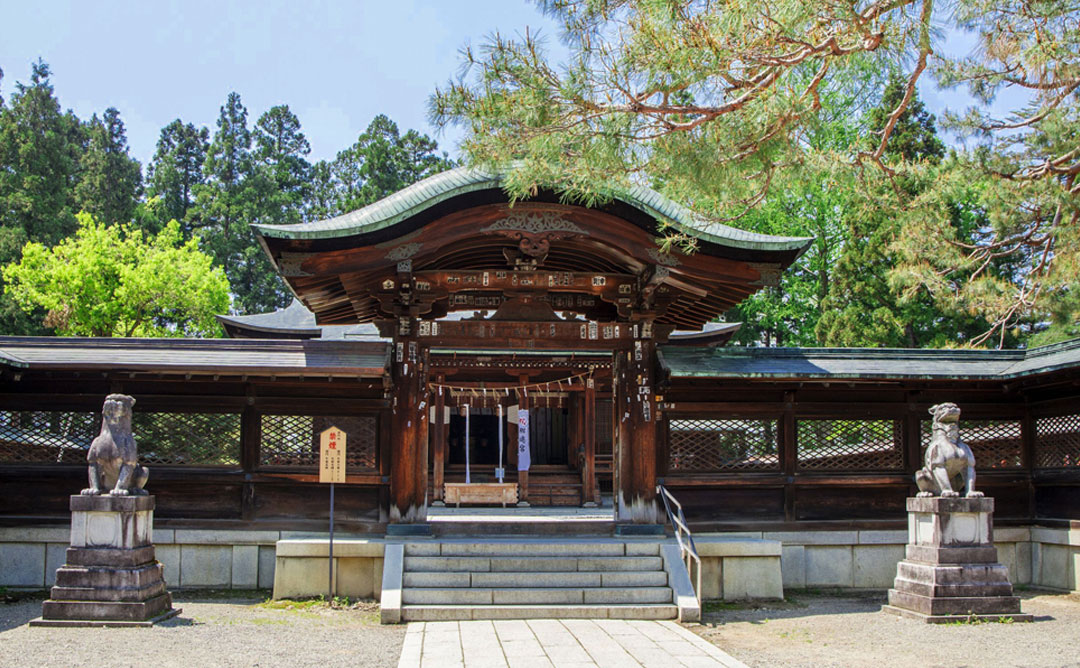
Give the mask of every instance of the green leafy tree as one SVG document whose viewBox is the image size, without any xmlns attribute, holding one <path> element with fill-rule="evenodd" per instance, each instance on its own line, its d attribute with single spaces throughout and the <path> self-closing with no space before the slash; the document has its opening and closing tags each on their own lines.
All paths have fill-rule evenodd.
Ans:
<svg viewBox="0 0 1080 668">
<path fill-rule="evenodd" d="M 0 109 L 0 265 L 18 260 L 22 247 L 31 240 L 51 245 L 72 233 L 76 227 L 73 193 L 77 179 L 81 146 L 79 120 L 70 112 L 62 112 L 50 81 L 49 67 L 40 60 L 33 65 L 29 84 L 17 83 L 8 107 Z M 5 294 L 0 299 L 0 331 L 7 334 L 44 334 L 39 314 L 28 315 Z"/>
<path fill-rule="evenodd" d="M 251 134 L 247 124 L 247 110 L 236 92 L 229 95 L 217 121 L 217 128 L 203 164 L 205 182 L 195 187 L 196 203 L 189 216 L 192 226 L 204 240 L 205 247 L 218 265 L 224 268 L 234 297 L 233 306 L 238 313 L 264 312 L 285 306 L 289 300 L 289 293 L 254 238 L 249 225 L 256 220 L 260 210 L 260 199 L 267 196 L 268 183 L 257 174 L 251 149 Z"/>
<path fill-rule="evenodd" d="M 198 128 L 191 123 L 184 124 L 180 119 L 176 119 L 161 130 L 154 155 L 147 169 L 147 198 L 159 198 L 161 205 L 153 220 L 159 225 L 171 220 L 180 221 L 186 235 L 190 236 L 192 230 L 188 222 L 188 215 L 195 203 L 195 189 L 204 183 L 203 166 L 209 146 L 209 129 Z"/>
<path fill-rule="evenodd" d="M 822 91 L 824 112 L 806 130 L 807 155 L 802 168 L 790 172 L 784 183 L 772 190 L 763 201 L 740 218 L 740 226 L 760 233 L 813 237 L 811 245 L 781 277 L 778 286 L 765 288 L 750 296 L 726 314 L 726 320 L 743 322 L 733 340 L 736 344 L 774 346 L 811 346 L 820 344 L 815 329 L 826 311 L 826 300 L 833 283 L 836 262 L 848 246 L 848 232 L 845 217 L 859 186 L 849 171 L 836 168 L 832 156 L 851 143 L 852 139 L 863 134 L 863 118 L 839 112 L 853 107 L 858 91 L 828 87 Z M 877 73 L 869 68 L 865 76 L 872 79 Z M 712 209 L 723 205 L 710 203 Z"/>
<path fill-rule="evenodd" d="M 764 233 L 813 237 L 814 241 L 794 265 L 781 275 L 779 286 L 766 288 L 750 296 L 725 315 L 727 319 L 744 323 L 733 339 L 735 343 L 771 346 L 813 346 L 819 343 L 814 329 L 826 310 L 826 297 L 830 289 L 834 267 L 847 242 L 844 212 L 852 196 L 851 184 L 845 182 L 842 175 L 831 175 L 809 170 L 799 179 L 794 179 L 784 190 L 774 193 L 767 201 L 744 218 L 745 228 Z"/>
<path fill-rule="evenodd" d="M 86 150 L 81 154 L 79 180 L 75 187 L 75 201 L 78 208 L 91 214 L 98 220 L 126 223 L 133 219 L 141 188 L 142 175 L 140 163 L 129 155 L 125 128 L 118 111 L 110 106 L 100 119 L 96 114 L 85 124 Z"/>
<path fill-rule="evenodd" d="M 80 213 L 77 233 L 51 248 L 33 241 L 22 248 L 22 259 L 3 268 L 6 292 L 29 313 L 44 308 L 48 325 L 63 335 L 90 336 L 212 336 L 221 333 L 215 315 L 226 311 L 229 304 L 228 283 L 221 269 L 213 267 L 211 258 L 199 250 L 197 239 L 183 241 L 179 224 L 172 220 L 156 237 L 120 224 L 110 226 L 96 222 L 90 214 Z"/>
</svg>

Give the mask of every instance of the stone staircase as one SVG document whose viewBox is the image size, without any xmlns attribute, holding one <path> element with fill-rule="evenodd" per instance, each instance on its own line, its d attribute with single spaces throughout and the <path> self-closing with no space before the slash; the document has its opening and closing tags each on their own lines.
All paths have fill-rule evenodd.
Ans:
<svg viewBox="0 0 1080 668">
<path fill-rule="evenodd" d="M 675 619 L 681 617 L 677 601 L 686 601 L 674 594 L 666 566 L 671 567 L 671 556 L 664 558 L 664 546 L 656 541 L 621 541 L 609 540 L 554 542 L 547 540 L 414 542 L 403 545 L 400 596 L 400 621 L 553 618 Z"/>
</svg>

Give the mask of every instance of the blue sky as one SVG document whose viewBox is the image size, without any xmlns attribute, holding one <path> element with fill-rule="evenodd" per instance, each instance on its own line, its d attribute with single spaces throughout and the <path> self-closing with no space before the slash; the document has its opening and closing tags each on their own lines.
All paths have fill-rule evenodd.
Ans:
<svg viewBox="0 0 1080 668">
<path fill-rule="evenodd" d="M 84 119 L 115 105 L 126 124 L 133 155 L 145 165 L 152 155 L 160 129 L 175 118 L 213 128 L 221 105 L 230 91 L 240 92 L 252 122 L 271 105 L 286 103 L 296 113 L 311 144 L 313 159 L 329 158 L 353 142 L 377 113 L 386 113 L 403 129 L 414 128 L 434 135 L 425 117 L 430 92 L 460 70 L 459 49 L 466 43 L 478 44 L 492 31 L 513 34 L 529 27 L 547 36 L 549 46 L 560 49 L 554 24 L 526 0 L 450 0 L 272 1 L 138 0 L 103 2 L 44 0 L 0 0 L 0 66 L 5 71 L 0 93 L 8 99 L 16 82 L 29 79 L 30 63 L 40 57 L 52 66 L 54 87 L 62 105 Z M 929 107 L 938 113 L 947 101 L 956 105 L 957 93 L 936 90 L 927 76 L 919 87 Z M 949 49 L 970 48 L 973 42 L 960 34 L 944 40 Z M 436 136 L 443 148 L 454 154 L 457 135 Z"/>
<path fill-rule="evenodd" d="M 531 4 L 520 0 L 399 0 L 259 2 L 147 0 L 104 2 L 64 2 L 53 0 L 0 0 L 0 67 L 5 72 L 0 93 L 8 100 L 16 81 L 29 81 L 30 63 L 40 57 L 52 67 L 54 87 L 62 105 L 84 119 L 114 105 L 126 124 L 133 155 L 145 165 L 152 155 L 161 128 L 176 118 L 213 128 L 221 106 L 230 90 L 240 92 L 251 122 L 272 105 L 286 103 L 296 113 L 311 144 L 313 159 L 329 158 L 352 143 L 376 114 L 386 113 L 404 130 L 412 127 L 433 135 L 425 117 L 430 93 L 459 70 L 458 50 L 468 42 L 476 44 L 494 30 L 509 34 L 531 27 L 544 29 L 552 44 L 559 43 L 552 23 Z M 441 146 L 452 151 L 456 136 L 438 137 Z"/>
</svg>

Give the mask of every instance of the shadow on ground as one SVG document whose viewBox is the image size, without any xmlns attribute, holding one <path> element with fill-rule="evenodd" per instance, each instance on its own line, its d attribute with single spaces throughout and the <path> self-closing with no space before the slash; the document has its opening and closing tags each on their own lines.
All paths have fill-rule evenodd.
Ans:
<svg viewBox="0 0 1080 668">
<path fill-rule="evenodd" d="M 31 620 L 41 616 L 41 602 L 47 599 L 48 595 L 47 591 L 35 591 L 31 592 L 7 592 L 0 600 L 0 632 L 7 631 L 26 624 Z"/>
<path fill-rule="evenodd" d="M 703 606 L 702 624 L 713 625 L 734 621 L 754 623 L 762 623 L 771 620 L 797 618 L 811 616 L 852 614 L 878 611 L 888 601 L 885 591 L 862 592 L 855 594 L 848 592 L 822 592 L 814 590 L 789 590 L 786 599 L 779 601 L 748 601 L 744 602 L 706 601 Z"/>
<path fill-rule="evenodd" d="M 791 590 L 783 601 L 750 601 L 742 602 L 706 601 L 703 606 L 702 624 L 714 626 L 729 622 L 766 623 L 770 620 L 789 619 L 827 615 L 841 615 L 879 612 L 887 602 L 887 592 L 883 590 L 866 591 L 854 593 L 847 591 Z M 1025 588 L 1015 592 L 1021 599 L 1022 609 L 1025 601 L 1049 594 L 1062 594 L 1054 591 Z M 1052 615 L 1034 615 L 1033 622 L 1055 620 Z M 1067 599 L 1080 603 L 1080 595 L 1067 595 Z"/>
</svg>

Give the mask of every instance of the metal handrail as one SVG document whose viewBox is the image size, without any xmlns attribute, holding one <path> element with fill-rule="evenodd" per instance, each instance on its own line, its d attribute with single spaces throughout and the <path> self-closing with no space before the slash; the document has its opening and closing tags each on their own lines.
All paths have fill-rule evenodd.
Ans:
<svg viewBox="0 0 1080 668">
<path fill-rule="evenodd" d="M 672 525 L 682 558 L 693 583 L 696 596 L 700 604 L 702 587 L 701 585 L 702 577 L 701 563 L 692 534 L 686 522 L 681 504 L 674 497 L 663 485 L 659 484 L 656 489 L 662 500 L 664 505 L 668 521 Z M 672 513 L 672 504 L 676 509 L 677 513 Z"/>
</svg>

